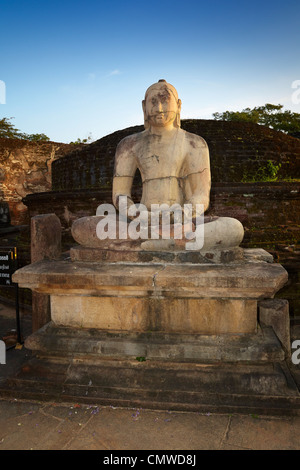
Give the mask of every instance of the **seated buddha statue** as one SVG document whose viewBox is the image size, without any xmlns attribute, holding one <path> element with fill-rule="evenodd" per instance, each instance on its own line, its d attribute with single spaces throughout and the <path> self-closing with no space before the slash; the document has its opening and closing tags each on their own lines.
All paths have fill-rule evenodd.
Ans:
<svg viewBox="0 0 300 470">
<path fill-rule="evenodd" d="M 203 226 L 203 239 L 199 249 L 203 251 L 226 249 L 239 246 L 244 236 L 243 225 L 237 219 L 226 217 L 203 217 L 204 213 L 209 207 L 211 183 L 210 163 L 208 145 L 202 137 L 183 130 L 180 126 L 181 101 L 175 88 L 164 80 L 160 80 L 147 89 L 142 105 L 144 114 L 144 131 L 128 136 L 121 140 L 116 149 L 112 194 L 112 200 L 116 211 L 120 211 L 120 201 L 126 198 L 127 224 L 132 220 L 132 214 L 136 214 L 136 205 L 131 196 L 133 180 L 137 170 L 140 171 L 142 182 L 142 194 L 140 205 L 151 214 L 154 207 L 165 205 L 169 207 L 180 207 L 184 213 L 186 206 L 189 210 L 189 218 L 195 223 L 195 219 L 202 216 Z M 114 231 L 114 239 L 101 238 L 97 229 L 104 216 L 102 214 L 82 218 L 75 221 L 72 227 L 73 238 L 81 245 L 98 248 L 116 249 L 120 246 L 124 247 L 124 237 L 118 237 L 118 230 Z M 169 249 L 182 249 L 183 241 L 179 237 L 175 237 L 171 235 L 169 241 L 142 239 L 133 243 L 128 238 L 128 245 L 142 250 Z M 171 224 L 176 225 L 171 216 Z"/>
</svg>

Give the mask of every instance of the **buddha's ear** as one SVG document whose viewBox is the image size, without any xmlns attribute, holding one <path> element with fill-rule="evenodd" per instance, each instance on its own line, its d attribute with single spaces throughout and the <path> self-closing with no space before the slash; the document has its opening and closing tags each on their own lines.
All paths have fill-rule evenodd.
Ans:
<svg viewBox="0 0 300 470">
<path fill-rule="evenodd" d="M 146 100 L 144 100 L 142 101 L 142 105 L 144 116 L 144 125 L 145 129 L 149 128 L 149 126 L 146 113 Z"/>
<path fill-rule="evenodd" d="M 176 127 L 181 127 L 180 119 L 181 105 L 181 101 L 179 98 L 177 102 L 178 110 L 176 118 Z"/>
</svg>

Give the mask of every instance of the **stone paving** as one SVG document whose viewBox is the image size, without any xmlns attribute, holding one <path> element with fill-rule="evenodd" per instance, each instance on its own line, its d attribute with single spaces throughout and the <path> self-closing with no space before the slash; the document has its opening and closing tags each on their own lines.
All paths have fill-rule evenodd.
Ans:
<svg viewBox="0 0 300 470">
<path fill-rule="evenodd" d="M 23 400 L 0 400 L 0 450 L 167 450 L 296 450 L 300 449 L 300 417 L 270 417 L 241 415 L 203 414 L 183 412 L 166 412 L 138 409 L 125 409 L 109 407 L 100 407 L 95 405 L 63 404 L 22 401 Z"/>
</svg>

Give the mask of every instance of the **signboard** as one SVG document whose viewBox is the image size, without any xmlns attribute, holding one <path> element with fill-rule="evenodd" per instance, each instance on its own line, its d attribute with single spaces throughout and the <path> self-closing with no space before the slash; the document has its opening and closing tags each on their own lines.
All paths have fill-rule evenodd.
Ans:
<svg viewBox="0 0 300 470">
<path fill-rule="evenodd" d="M 16 271 L 17 267 L 17 252 L 16 247 L 0 247 L 0 285 L 10 286 L 13 285 L 12 278 L 12 274 Z"/>
<path fill-rule="evenodd" d="M 20 321 L 19 308 L 19 303 L 18 284 L 12 282 L 12 277 L 13 273 L 17 270 L 18 266 L 17 253 L 17 247 L 0 247 L 0 286 L 13 287 L 15 288 L 16 317 L 18 343 L 22 344 L 21 335 Z M 1 358 L 0 356 L 0 364 L 3 359 L 3 353 Z M 0 344 L 0 348 L 4 348 L 2 344 Z"/>
</svg>

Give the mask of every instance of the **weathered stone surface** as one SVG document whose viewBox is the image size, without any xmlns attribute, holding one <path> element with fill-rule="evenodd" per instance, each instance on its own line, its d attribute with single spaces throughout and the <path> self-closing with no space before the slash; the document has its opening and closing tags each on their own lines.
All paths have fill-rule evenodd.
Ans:
<svg viewBox="0 0 300 470">
<path fill-rule="evenodd" d="M 290 356 L 291 349 L 290 328 L 289 305 L 287 300 L 281 299 L 270 299 L 259 302 L 259 321 L 266 325 L 271 326 L 287 352 Z"/>
<path fill-rule="evenodd" d="M 230 249 L 207 252 L 174 250 L 148 251 L 141 250 L 139 244 L 135 243 L 131 250 L 130 241 L 129 244 L 121 249 L 117 249 L 117 246 L 113 249 L 90 248 L 81 246 L 75 246 L 70 249 L 70 256 L 72 261 L 101 262 L 136 262 L 143 263 L 150 262 L 155 263 L 159 262 L 174 263 L 191 263 L 195 264 L 216 263 L 227 263 L 244 260 L 244 249 L 237 247 Z M 247 258 L 251 259 L 251 256 Z"/>
<path fill-rule="evenodd" d="M 152 330 L 170 332 L 213 334 L 232 333 L 252 333 L 256 331 L 257 317 L 257 300 L 272 297 L 287 280 L 287 272 L 279 265 L 264 263 L 246 263 L 222 265 L 156 264 L 87 263 L 66 261 L 43 261 L 23 268 L 15 272 L 13 280 L 23 287 L 28 287 L 39 293 L 51 294 L 51 319 L 58 324 L 68 326 L 142 332 Z"/>
<path fill-rule="evenodd" d="M 61 226 L 59 218 L 54 214 L 45 214 L 36 216 L 31 219 L 31 262 L 33 263 L 45 259 L 59 259 L 61 252 Z"/>
<path fill-rule="evenodd" d="M 153 297 L 138 298 L 134 297 L 119 297 L 62 295 L 51 295 L 51 318 L 54 323 L 71 327 L 92 328 L 116 331 L 133 331 L 137 332 L 156 331 L 171 333 L 207 334 L 215 335 L 220 334 L 237 333 L 242 334 L 255 332 L 257 325 L 257 304 L 255 300 L 228 299 L 184 299 Z"/>
<path fill-rule="evenodd" d="M 149 360 L 141 362 L 127 359 L 103 360 L 76 358 L 37 357 L 28 362 L 16 376 L 8 379 L 5 384 L 6 395 L 15 397 L 78 403 L 91 403 L 116 406 L 135 407 L 147 409 L 179 410 L 184 411 L 205 412 L 210 411 L 228 413 L 251 413 L 276 415 L 280 414 L 291 415 L 300 414 L 299 393 L 289 372 L 283 362 L 275 364 L 271 363 L 219 363 L 211 364 L 207 363 L 154 361 Z"/>
<path fill-rule="evenodd" d="M 287 281 L 287 273 L 281 265 L 265 263 L 243 263 L 231 265 L 169 265 L 165 263 L 147 264 L 115 264 L 91 263 L 64 261 L 44 261 L 23 267 L 13 274 L 13 281 L 19 283 L 20 287 L 27 287 L 37 291 L 58 294 L 75 293 L 89 295 L 106 295 L 113 292 L 119 296 L 133 295 L 148 296 L 154 293 L 171 297 L 172 295 L 177 298 L 222 298 L 257 299 L 271 298 Z"/>
<path fill-rule="evenodd" d="M 42 294 L 37 292 L 32 292 L 32 298 L 31 302 L 32 312 L 32 332 L 36 331 L 44 325 L 50 321 L 51 317 L 50 300 L 50 296 L 46 294 Z"/>
<path fill-rule="evenodd" d="M 83 146 L 51 142 L 32 142 L 20 139 L 14 139 L 0 138 L 0 200 L 8 201 L 11 218 L 11 224 L 16 225 L 28 224 L 29 220 L 26 206 L 22 203 L 22 198 L 29 194 L 51 190 L 51 165 L 54 160 Z"/>
<path fill-rule="evenodd" d="M 61 254 L 61 226 L 59 218 L 54 214 L 45 214 L 43 215 L 36 216 L 31 219 L 31 260 L 33 263 L 45 259 L 58 259 Z M 50 300 L 49 295 L 33 292 L 32 295 L 32 328 L 34 332 L 45 324 L 50 321 L 51 316 L 50 307 Z"/>
<path fill-rule="evenodd" d="M 30 350 L 47 355 L 57 354 L 66 357 L 92 357 L 96 359 L 103 358 L 118 358 L 123 357 L 134 359 L 139 356 L 146 360 L 156 360 L 161 359 L 171 361 L 220 362 L 218 361 L 237 362 L 259 361 L 263 362 L 284 360 L 285 354 L 277 337 L 271 327 L 259 327 L 257 333 L 244 335 L 238 334 L 206 335 L 192 334 L 169 334 L 151 331 L 143 333 L 137 332 L 121 332 L 102 331 L 97 329 L 57 326 L 53 321 L 49 323 L 26 339 L 25 346 Z"/>
<path fill-rule="evenodd" d="M 245 250 L 244 251 L 245 258 L 246 260 L 262 262 L 263 261 L 270 263 L 272 263 L 274 260 L 273 256 L 265 250 L 261 248 L 249 248 Z"/>
</svg>

